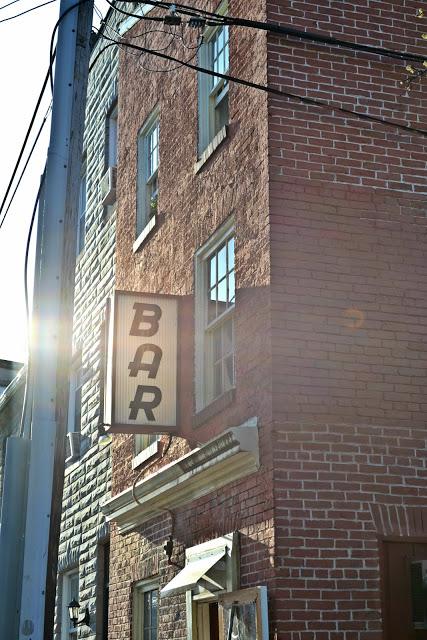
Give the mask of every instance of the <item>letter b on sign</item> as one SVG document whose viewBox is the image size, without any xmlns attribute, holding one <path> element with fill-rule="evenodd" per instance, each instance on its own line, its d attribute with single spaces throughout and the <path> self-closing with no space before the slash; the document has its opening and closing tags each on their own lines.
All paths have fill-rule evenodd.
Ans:
<svg viewBox="0 0 427 640">
<path fill-rule="evenodd" d="M 137 302 L 132 306 L 135 311 L 130 331 L 130 336 L 152 337 L 159 331 L 159 322 L 162 315 L 162 310 L 158 305 L 149 303 L 139 303 Z M 148 324 L 148 328 L 143 328 L 144 326 L 147 327 Z"/>
</svg>

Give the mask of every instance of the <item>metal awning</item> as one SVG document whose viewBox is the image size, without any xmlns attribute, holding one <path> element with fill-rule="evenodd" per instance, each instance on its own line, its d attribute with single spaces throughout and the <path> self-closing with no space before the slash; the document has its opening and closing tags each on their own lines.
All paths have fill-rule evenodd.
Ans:
<svg viewBox="0 0 427 640">
<path fill-rule="evenodd" d="M 207 582 L 217 590 L 225 589 L 225 585 L 221 585 L 210 577 L 206 575 L 208 571 L 212 569 L 225 555 L 227 551 L 226 546 L 208 555 L 202 557 L 189 559 L 186 565 L 160 592 L 160 596 L 169 596 L 174 594 L 181 593 L 194 588 L 198 585 L 199 581 L 203 580 Z"/>
</svg>

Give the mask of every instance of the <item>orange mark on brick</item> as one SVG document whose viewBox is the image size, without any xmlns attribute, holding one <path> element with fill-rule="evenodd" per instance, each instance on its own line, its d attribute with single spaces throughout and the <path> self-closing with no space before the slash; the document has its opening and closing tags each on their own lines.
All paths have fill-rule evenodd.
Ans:
<svg viewBox="0 0 427 640">
<path fill-rule="evenodd" d="M 343 315 L 346 319 L 345 323 L 344 323 L 347 328 L 352 329 L 357 329 L 361 328 L 364 324 L 365 319 L 365 315 L 363 311 L 359 309 L 355 308 L 349 308 L 344 311 Z"/>
</svg>

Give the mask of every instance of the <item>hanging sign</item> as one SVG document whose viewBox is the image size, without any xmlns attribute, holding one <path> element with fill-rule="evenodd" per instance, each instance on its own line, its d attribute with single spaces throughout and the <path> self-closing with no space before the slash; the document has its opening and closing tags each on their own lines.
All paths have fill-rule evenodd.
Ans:
<svg viewBox="0 0 427 640">
<path fill-rule="evenodd" d="M 109 328 L 106 386 L 104 420 L 110 431 L 124 433 L 175 433 L 177 429 L 177 345 L 178 301 L 176 297 L 172 296 L 116 291 L 113 300 Z"/>
</svg>

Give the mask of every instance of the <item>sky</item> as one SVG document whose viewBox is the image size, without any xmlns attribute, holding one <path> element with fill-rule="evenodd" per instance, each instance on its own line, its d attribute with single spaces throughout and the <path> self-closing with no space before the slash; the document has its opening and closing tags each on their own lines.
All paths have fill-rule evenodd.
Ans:
<svg viewBox="0 0 427 640">
<path fill-rule="evenodd" d="M 11 0 L 0 0 L 0 77 L 3 97 L 0 108 L 0 136 L 2 153 L 0 153 L 0 203 L 2 202 L 39 95 L 49 64 L 49 47 L 52 30 L 59 16 L 59 0 L 54 1 L 27 14 L 8 21 L 2 21 L 47 0 L 16 0 L 11 6 L 3 7 Z M 50 118 L 46 123 L 36 148 L 0 232 L 0 358 L 24 362 L 27 358 L 27 328 L 24 298 L 24 269 L 25 249 L 31 216 L 46 157 L 50 125 Z M 50 104 L 51 95 L 48 88 L 34 124 L 32 135 L 26 148 L 28 153 Z M 30 256 L 29 287 L 32 290 L 35 236 L 34 231 Z M 105 15 L 107 6 L 104 1 L 97 5 Z M 28 155 L 24 154 L 22 168 Z M 0 222 L 8 203 L 0 215 Z"/>
</svg>

